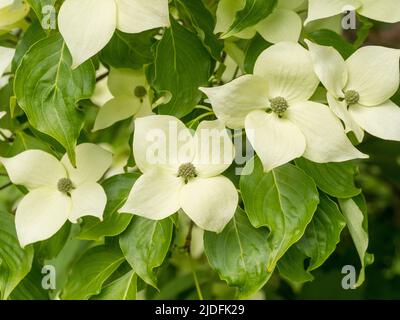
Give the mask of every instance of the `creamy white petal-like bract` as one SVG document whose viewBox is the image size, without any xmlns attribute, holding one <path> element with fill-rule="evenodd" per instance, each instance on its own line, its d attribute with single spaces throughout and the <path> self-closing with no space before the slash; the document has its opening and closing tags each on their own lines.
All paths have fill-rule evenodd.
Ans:
<svg viewBox="0 0 400 320">
<path fill-rule="evenodd" d="M 306 141 L 304 136 L 297 126 L 288 120 L 283 118 L 281 120 L 276 114 L 268 114 L 262 111 L 253 111 L 246 117 L 245 124 L 247 137 L 251 143 L 262 163 L 265 171 L 267 172 L 303 155 L 306 148 Z"/>
<path fill-rule="evenodd" d="M 160 167 L 171 172 L 177 173 L 180 164 L 185 163 L 192 162 L 194 157 L 194 144 L 192 134 L 180 120 L 172 116 L 159 116 L 155 115 L 136 119 L 135 122 L 135 130 L 133 142 L 133 152 L 136 164 L 141 171 L 145 172 L 156 167 Z"/>
<path fill-rule="evenodd" d="M 40 241 L 48 239 L 56 233 L 65 223 L 71 210 L 72 202 L 68 196 L 61 193 L 56 188 L 42 187 L 32 191 L 26 195 L 18 205 L 15 217 L 16 230 L 19 241 L 22 247 Z"/>
<path fill-rule="evenodd" d="M 112 154 L 100 147 L 94 144 L 88 143 L 77 145 L 76 150 L 76 168 L 74 168 L 68 159 L 68 155 L 64 155 L 61 161 L 65 167 L 68 173 L 68 176 L 74 184 L 74 185 L 79 186 L 84 183 L 89 182 L 95 182 L 99 181 L 106 171 L 110 166 L 112 162 Z"/>
<path fill-rule="evenodd" d="M 0 158 L 0 160 L 6 169 L 12 183 L 25 186 L 30 190 L 43 187 L 52 187 L 56 188 L 59 180 L 67 177 L 67 172 L 61 163 L 53 156 L 41 150 L 27 150 L 11 158 Z"/>
<path fill-rule="evenodd" d="M 15 49 L 4 47 L 0 46 L 0 79 L 4 73 L 11 64 L 15 51 Z"/>
<path fill-rule="evenodd" d="M 102 105 L 97 115 L 93 129 L 93 131 L 104 129 L 118 122 L 134 116 L 139 117 L 147 116 L 153 114 L 151 102 L 152 97 L 150 93 L 150 87 L 147 82 L 144 70 L 122 69 L 111 68 L 107 81 L 109 90 L 112 94 L 112 97 Z M 138 97 L 136 90 L 140 89 Z"/>
<path fill-rule="evenodd" d="M 364 135 L 364 131 L 357 123 L 353 118 L 349 112 L 348 107 L 346 101 L 340 101 L 333 96 L 333 95 L 328 92 L 327 94 L 327 98 L 330 109 L 334 112 L 337 117 L 342 120 L 345 126 L 345 132 L 348 133 L 351 131 L 354 133 L 358 141 L 362 142 Z"/>
<path fill-rule="evenodd" d="M 58 18 L 59 28 L 62 35 L 73 57 L 73 63 L 72 67 L 75 68 L 93 56 L 106 46 L 114 33 L 116 28 L 124 32 L 137 33 L 147 30 L 159 27 L 165 27 L 169 26 L 168 0 L 153 0 L 151 1 L 141 0 L 67 0 L 61 6 Z"/>
<path fill-rule="evenodd" d="M 351 56 L 346 60 L 348 75 L 348 80 L 346 90 L 354 90 L 358 92 L 360 96 L 359 103 L 365 106 L 375 106 L 385 102 L 393 96 L 399 87 L 400 79 L 399 61 L 400 59 L 400 50 L 376 46 L 368 46 L 359 49 Z"/>
<path fill-rule="evenodd" d="M 200 90 L 206 94 L 213 107 L 213 109 L 218 118 L 224 122 L 228 128 L 238 129 L 244 127 L 244 121 L 248 113 L 254 110 L 265 110 L 269 107 L 268 93 L 267 88 L 268 84 L 263 78 L 251 75 L 244 75 L 222 86 L 210 88 L 200 88 Z"/>
<path fill-rule="evenodd" d="M 233 217 L 237 207 L 238 201 L 238 195 L 235 187 L 229 179 L 223 176 L 215 176 L 217 177 L 203 178 L 199 178 L 192 181 L 183 186 L 180 199 L 182 208 L 187 215 L 202 229 L 214 232 L 221 232 Z"/>
<path fill-rule="evenodd" d="M 362 153 L 355 148 L 345 134 L 341 123 L 327 106 L 310 101 L 297 103 L 290 107 L 287 111 L 287 118 L 297 126 L 305 136 L 306 142 L 306 148 L 303 156 L 311 161 L 319 163 L 342 162 L 359 158 L 367 158 L 368 156 Z"/>
<path fill-rule="evenodd" d="M 258 23 L 255 28 L 260 35 L 266 40 L 271 43 L 277 43 L 282 41 L 297 42 L 300 36 L 302 28 L 302 21 L 300 17 L 297 13 L 292 10 L 278 8 L 271 14 L 265 19 Z"/>
<path fill-rule="evenodd" d="M 332 47 L 318 45 L 311 42 L 312 41 L 305 40 L 309 48 L 309 50 L 313 63 L 315 72 L 326 89 L 337 98 L 343 98 L 344 94 L 343 90 L 347 83 L 348 77 L 348 73 L 346 64 L 344 60 L 340 54 Z"/>
<path fill-rule="evenodd" d="M 397 0 L 309 0 L 308 16 L 306 20 L 306 24 L 312 21 L 337 15 L 345 12 L 351 9 L 356 11 L 361 15 L 371 19 L 388 23 L 395 23 L 400 21 L 400 12 L 398 9 L 399 4 Z"/>
<path fill-rule="evenodd" d="M 314 93 L 319 83 L 319 80 L 315 73 L 310 53 L 299 44 L 288 42 L 281 42 L 270 47 L 261 53 L 255 64 L 254 70 L 254 74 L 267 80 L 268 85 L 266 88 L 269 98 L 284 97 L 289 103 L 308 100 Z"/>
<path fill-rule="evenodd" d="M 96 117 L 95 123 L 93 128 L 93 132 L 107 128 L 116 123 L 134 116 L 136 112 L 140 109 L 142 105 L 139 99 L 138 99 L 133 96 L 119 96 L 108 101 L 105 105 L 101 107 Z"/>
<path fill-rule="evenodd" d="M 362 6 L 361 0 L 309 0 L 308 11 L 308 15 L 305 24 L 307 24 L 312 21 L 330 17 L 341 14 L 352 7 L 354 11 Z"/>
<path fill-rule="evenodd" d="M 374 20 L 381 21 L 389 23 L 395 23 L 400 21 L 400 17 L 399 2 L 398 0 L 359 0 L 362 4 L 358 11 L 359 14 Z"/>
<path fill-rule="evenodd" d="M 0 3 L 0 30 L 8 30 L 12 29 L 12 26 L 24 18 L 28 13 L 30 9 L 29 5 L 28 5 L 27 1 L 19 0 L 15 0 L 11 1 L 9 0 Z"/>
<path fill-rule="evenodd" d="M 354 105 L 350 106 L 349 111 L 354 120 L 367 132 L 377 137 L 387 140 L 400 141 L 400 107 L 391 101 L 389 100 L 379 105 L 372 107 L 368 107 L 360 105 Z"/>
<path fill-rule="evenodd" d="M 115 0 L 66 0 L 61 7 L 58 18 L 59 29 L 71 53 L 73 59 L 72 68 L 77 67 L 103 49 L 112 37 L 117 25 L 117 8 Z"/>
<path fill-rule="evenodd" d="M 134 91 L 137 86 L 142 86 L 147 89 L 149 88 L 144 71 L 141 69 L 136 70 L 130 69 L 120 68 L 111 68 L 109 73 L 108 80 L 108 86 L 110 91 L 114 97 L 122 96 L 126 96 L 133 95 Z"/>
<path fill-rule="evenodd" d="M 233 162 L 235 153 L 234 147 L 231 139 L 222 121 L 218 120 L 213 121 L 202 121 L 197 128 L 194 137 L 194 141 L 195 155 L 193 160 L 193 164 L 197 171 L 199 177 L 211 177 L 216 176 L 224 172 Z"/>
<path fill-rule="evenodd" d="M 72 206 L 71 211 L 68 216 L 68 219 L 73 223 L 77 223 L 78 219 L 84 216 L 93 216 L 98 218 L 102 221 L 103 214 L 107 201 L 107 197 L 105 192 L 101 185 L 95 182 L 88 182 L 78 186 L 78 187 L 71 191 Z"/>
<path fill-rule="evenodd" d="M 180 194 L 184 183 L 182 179 L 174 175 L 169 172 L 158 169 L 154 169 L 146 172 L 138 178 L 133 187 L 126 202 L 119 212 L 124 213 L 129 213 L 141 216 L 149 219 L 160 220 L 172 215 L 180 209 Z"/>
<path fill-rule="evenodd" d="M 128 33 L 139 33 L 148 30 L 160 27 L 166 27 L 170 26 L 168 8 L 168 0 L 115 0 L 117 3 L 117 28 L 122 31 Z"/>
</svg>

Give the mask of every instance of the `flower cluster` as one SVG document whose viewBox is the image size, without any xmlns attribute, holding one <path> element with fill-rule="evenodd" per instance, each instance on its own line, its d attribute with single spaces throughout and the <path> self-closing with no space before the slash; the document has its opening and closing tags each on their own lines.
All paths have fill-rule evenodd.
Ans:
<svg viewBox="0 0 400 320">
<path fill-rule="evenodd" d="M 269 172 L 298 158 L 303 157 L 315 163 L 342 162 L 369 157 L 354 146 L 347 134 L 353 132 L 359 142 L 363 140 L 365 132 L 383 139 L 400 141 L 400 108 L 390 100 L 399 87 L 400 76 L 399 69 L 400 50 L 373 46 L 364 47 L 358 50 L 345 61 L 335 49 L 305 40 L 305 45 L 299 44 L 303 23 L 300 12 L 304 4 L 303 0 L 279 1 L 268 17 L 239 32 L 228 29 L 245 5 L 245 0 L 221 0 L 216 11 L 217 21 L 214 32 L 224 38 L 253 38 L 257 32 L 270 44 L 258 57 L 252 73 L 243 75 L 223 85 L 198 88 L 206 95 L 217 120 L 201 121 L 193 134 L 179 118 L 167 115 L 154 115 L 153 89 L 148 82 L 144 68 L 137 70 L 110 68 L 105 91 L 98 94 L 108 97 L 96 117 L 93 131 L 102 130 L 122 120 L 134 117 L 133 152 L 136 166 L 143 173 L 135 182 L 127 200 L 119 211 L 161 221 L 181 210 L 201 229 L 220 233 L 235 214 L 239 201 L 238 193 L 234 183 L 223 174 L 234 161 L 235 151 L 228 129 L 244 129 L 247 137 L 262 163 L 265 172 Z M 93 144 L 85 143 L 76 146 L 76 165 L 72 164 L 66 155 L 60 160 L 44 151 L 29 150 L 10 158 L 0 158 L 12 182 L 25 187 L 28 191 L 19 204 L 16 213 L 16 227 L 19 240 L 22 246 L 47 239 L 55 234 L 68 220 L 75 223 L 83 216 L 89 215 L 102 219 L 108 197 L 99 182 L 112 163 L 112 154 Z M 117 30 L 127 33 L 139 33 L 151 29 L 171 26 L 167 0 L 66 0 L 61 7 L 58 18 L 60 32 L 72 56 L 72 70 L 77 68 L 101 51 L 109 42 Z M 386 22 L 400 21 L 397 0 L 374 1 L 370 0 L 309 0 L 307 23 L 340 14 L 347 5 L 353 6 L 361 16 Z M 29 8 L 25 1 L 6 1 L 0 7 L 0 32 L 12 29 L 28 12 Z M 0 77 L 9 66 L 15 51 L 0 46 Z M 326 104 L 316 101 L 313 97 L 318 87 L 326 89 Z"/>
</svg>

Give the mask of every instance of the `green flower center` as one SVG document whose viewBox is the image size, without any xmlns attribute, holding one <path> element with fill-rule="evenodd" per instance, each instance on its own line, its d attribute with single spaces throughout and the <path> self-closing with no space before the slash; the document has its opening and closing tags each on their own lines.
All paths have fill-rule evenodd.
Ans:
<svg viewBox="0 0 400 320">
<path fill-rule="evenodd" d="M 271 108 L 271 110 L 275 113 L 280 116 L 284 114 L 285 112 L 289 107 L 288 103 L 285 98 L 281 97 L 277 97 L 270 100 Z"/>
<path fill-rule="evenodd" d="M 138 86 L 134 89 L 134 93 L 137 98 L 142 98 L 146 96 L 147 95 L 147 91 L 145 87 L 143 86 Z"/>
<path fill-rule="evenodd" d="M 191 179 L 195 178 L 197 175 L 196 169 L 192 163 L 185 163 L 180 166 L 178 170 L 178 177 L 180 177 L 184 179 L 185 183 L 186 183 Z"/>
<path fill-rule="evenodd" d="M 67 194 L 74 189 L 74 188 L 73 184 L 71 180 L 67 178 L 63 178 L 58 181 L 57 187 L 60 192 Z"/>
<path fill-rule="evenodd" d="M 360 98 L 360 96 L 358 92 L 353 90 L 349 90 L 345 92 L 345 100 L 348 105 L 353 105 L 358 103 Z"/>
</svg>

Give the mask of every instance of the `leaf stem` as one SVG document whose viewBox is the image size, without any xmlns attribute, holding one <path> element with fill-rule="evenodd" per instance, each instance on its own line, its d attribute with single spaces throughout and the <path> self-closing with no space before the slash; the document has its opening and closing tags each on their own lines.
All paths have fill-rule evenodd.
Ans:
<svg viewBox="0 0 400 320">
<path fill-rule="evenodd" d="M 189 260 L 190 266 L 193 276 L 196 289 L 199 300 L 204 300 L 200 285 L 198 279 L 197 275 L 191 254 L 191 249 L 192 233 L 194 225 L 194 221 L 191 221 L 189 227 L 184 246 L 184 251 L 185 249 Z"/>
<path fill-rule="evenodd" d="M 193 263 L 193 260 L 189 252 L 188 255 L 192 271 L 195 285 L 197 293 L 199 300 L 204 300 L 200 285 L 198 279 L 195 269 L 195 267 Z"/>
<path fill-rule="evenodd" d="M 205 110 L 211 112 L 213 112 L 213 110 L 209 107 L 201 105 L 198 105 L 194 108 L 196 109 L 200 109 Z"/>
<path fill-rule="evenodd" d="M 188 127 L 191 128 L 192 128 L 192 126 L 197 122 L 195 121 L 199 121 L 204 118 L 211 115 L 214 115 L 214 112 L 211 111 L 211 112 L 204 113 L 199 116 L 196 118 L 192 120 L 188 123 Z"/>
</svg>

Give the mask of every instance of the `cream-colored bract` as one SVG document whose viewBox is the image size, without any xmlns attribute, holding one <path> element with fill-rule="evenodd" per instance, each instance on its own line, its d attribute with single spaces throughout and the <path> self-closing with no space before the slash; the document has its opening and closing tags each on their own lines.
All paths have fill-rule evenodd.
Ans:
<svg viewBox="0 0 400 320">
<path fill-rule="evenodd" d="M 224 122 L 228 127 L 236 129 L 245 127 L 248 138 L 263 164 L 265 171 L 271 170 L 301 156 L 317 163 L 338 162 L 367 157 L 356 149 L 344 133 L 344 129 L 338 118 L 331 112 L 327 106 L 309 100 L 320 82 L 314 72 L 311 57 L 308 51 L 298 44 L 287 42 L 282 42 L 268 48 L 257 59 L 254 70 L 254 75 L 245 75 L 223 86 L 211 88 L 200 88 L 208 97 L 218 118 Z M 275 99 L 283 101 L 287 104 L 287 109 L 282 114 L 271 111 L 271 102 Z"/>
<path fill-rule="evenodd" d="M 2 0 L 0 3 L 0 34 L 12 30 L 17 24 L 19 22 L 28 14 L 29 10 L 29 6 L 26 1 L 20 0 Z"/>
<path fill-rule="evenodd" d="M 164 219 L 181 209 L 202 229 L 215 232 L 220 232 L 234 215 L 238 204 L 238 195 L 234 184 L 227 178 L 221 175 L 232 163 L 234 156 L 234 150 L 232 142 L 223 124 L 219 121 L 202 121 L 193 136 L 180 120 L 171 116 L 154 115 L 135 120 L 135 130 L 133 148 L 136 163 L 143 174 L 134 184 L 128 199 L 119 212 L 134 214 L 156 220 Z M 186 179 L 178 173 L 185 167 L 192 169 L 192 176 Z"/>
<path fill-rule="evenodd" d="M 73 57 L 73 63 L 72 67 L 75 68 L 93 56 L 106 46 L 114 33 L 115 29 L 130 33 L 139 33 L 148 30 L 160 27 L 169 27 L 169 21 L 168 0 L 66 0 L 61 7 L 58 18 L 59 28 L 62 35 Z"/>
<path fill-rule="evenodd" d="M 150 87 L 147 82 L 144 70 L 120 69 L 111 68 L 108 78 L 108 88 L 113 97 L 113 98 L 107 101 L 99 110 L 94 126 L 93 131 L 97 131 L 108 127 L 119 121 L 135 116 L 136 117 L 141 117 L 153 114 L 151 101 L 152 99 Z"/>
<path fill-rule="evenodd" d="M 399 0 L 309 0 L 308 15 L 305 24 L 313 21 L 338 15 L 351 9 L 356 10 L 358 14 L 374 20 L 390 23 L 395 23 L 400 21 Z"/>
<path fill-rule="evenodd" d="M 281 41 L 287 41 L 298 42 L 302 28 L 302 20 L 295 10 L 299 8 L 304 1 L 305 0 L 280 0 L 277 6 L 271 14 L 256 25 L 248 28 L 238 33 L 234 34 L 229 33 L 228 36 L 235 36 L 241 38 L 253 38 L 257 32 L 266 40 L 272 43 L 277 43 Z M 246 0 L 221 0 L 218 5 L 217 12 L 217 23 L 214 32 L 217 33 L 223 33 L 221 38 L 224 38 L 227 31 L 234 21 L 236 14 L 245 6 Z"/>
<path fill-rule="evenodd" d="M 22 247 L 52 237 L 68 220 L 75 224 L 79 218 L 88 215 L 102 219 L 105 206 L 107 201 L 105 192 L 101 186 L 97 183 L 111 165 L 112 155 L 96 145 L 86 143 L 76 147 L 77 167 L 73 168 L 66 155 L 59 161 L 53 156 L 41 150 L 30 150 L 23 152 L 12 158 L 0 158 L 0 162 L 4 165 L 12 182 L 17 185 L 25 186 L 29 192 L 18 205 L 15 217 L 17 236 Z M 68 179 L 72 184 L 70 192 L 61 193 L 59 185 L 62 179 Z"/>
<path fill-rule="evenodd" d="M 347 132 L 353 131 L 360 143 L 364 136 L 364 130 L 373 135 L 382 139 L 400 141 L 400 108 L 389 100 L 399 88 L 400 78 L 399 64 L 400 56 L 400 50 L 376 46 L 369 46 L 359 49 L 345 61 L 334 48 L 318 45 L 307 41 L 314 65 L 315 71 L 328 91 L 328 103 L 333 112 L 344 122 Z M 355 91 L 359 95 L 357 103 L 349 105 L 344 99 L 346 91 Z"/>
<path fill-rule="evenodd" d="M 15 49 L 5 47 L 1 47 L 0 45 L 0 79 L 10 66 L 15 53 Z"/>
</svg>

